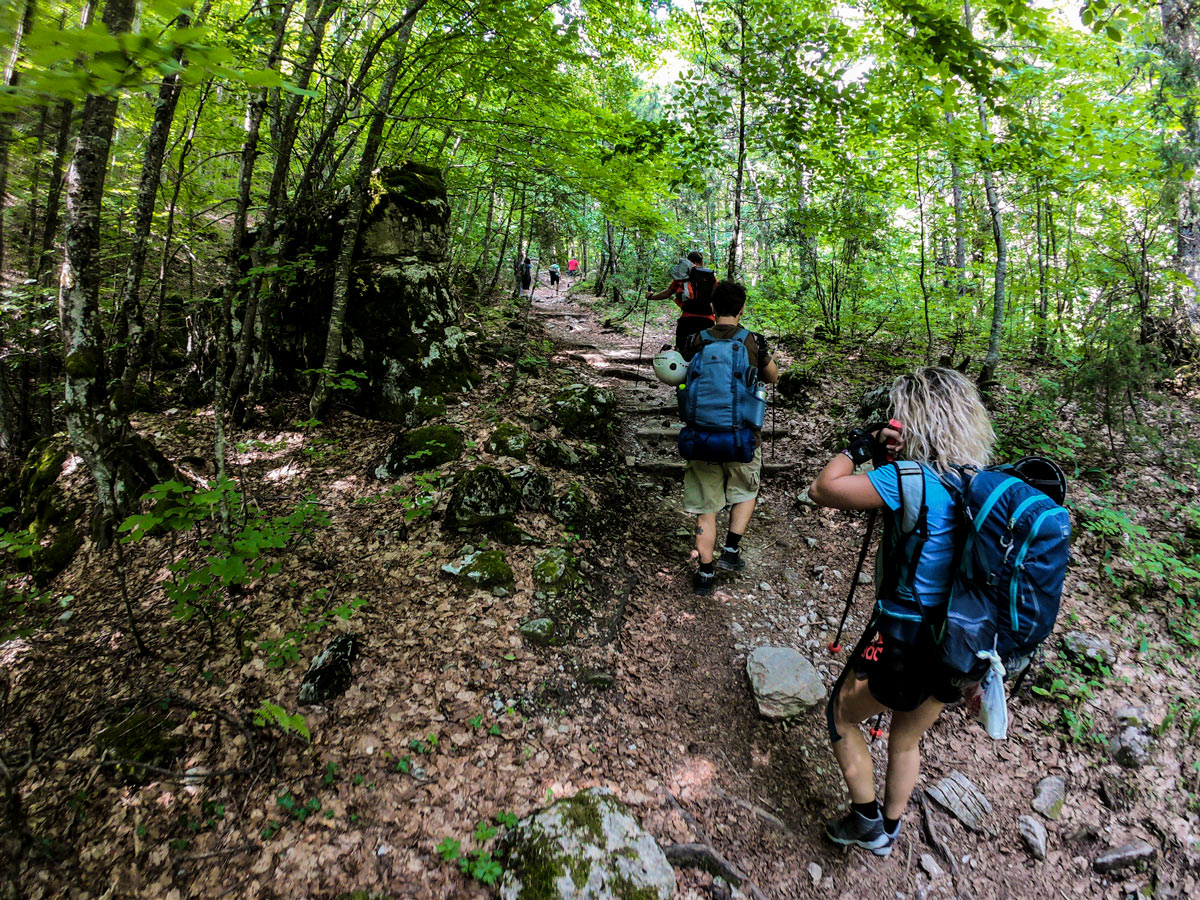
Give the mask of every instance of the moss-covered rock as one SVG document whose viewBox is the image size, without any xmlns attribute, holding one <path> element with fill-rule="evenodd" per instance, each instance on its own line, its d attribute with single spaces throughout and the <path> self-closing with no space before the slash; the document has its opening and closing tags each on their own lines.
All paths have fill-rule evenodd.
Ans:
<svg viewBox="0 0 1200 900">
<path fill-rule="evenodd" d="M 574 384 L 559 392 L 551 402 L 557 424 L 566 433 L 581 436 L 602 436 L 611 433 L 618 406 L 614 392 L 608 389 L 582 384 Z"/>
<path fill-rule="evenodd" d="M 85 540 L 85 530 L 81 520 L 86 510 L 81 504 L 70 502 L 59 482 L 63 466 L 72 451 L 64 435 L 43 438 L 34 445 L 23 464 L 18 478 L 19 504 L 18 529 L 24 532 L 23 538 L 28 542 L 29 553 L 20 560 L 22 567 L 31 572 L 39 585 L 46 585 L 67 566 Z"/>
<path fill-rule="evenodd" d="M 429 470 L 457 459 L 462 455 L 465 445 L 464 437 L 458 429 L 450 425 L 436 424 L 421 427 L 396 435 L 383 460 L 374 470 L 375 476 L 382 480 L 392 480 L 407 472 Z"/>
<path fill-rule="evenodd" d="M 505 844 L 506 871 L 499 886 L 502 900 L 654 900 L 667 900 L 675 894 L 676 883 L 673 869 L 655 840 L 607 789 L 593 788 L 562 800 L 519 822 Z"/>
<path fill-rule="evenodd" d="M 553 485 L 549 478 L 531 466 L 521 466 L 509 473 L 513 479 L 519 486 L 523 503 L 526 508 L 532 511 L 540 511 L 553 496 Z"/>
<path fill-rule="evenodd" d="M 446 525 L 452 529 L 465 530 L 505 520 L 511 520 L 520 507 L 520 492 L 512 479 L 494 467 L 482 465 L 472 470 L 455 485 L 446 511 Z"/>
<path fill-rule="evenodd" d="M 133 781 L 148 780 L 154 776 L 145 767 L 167 768 L 178 757 L 183 747 L 182 739 L 169 733 L 175 726 L 164 712 L 135 712 L 120 721 L 104 729 L 95 736 L 94 742 L 104 758 L 120 761 L 117 770 Z"/>
<path fill-rule="evenodd" d="M 530 442 L 529 434 L 518 426 L 514 424 L 505 422 L 499 425 L 492 433 L 486 443 L 486 448 L 490 453 L 500 456 L 506 456 L 521 460 L 525 458 Z"/>
<path fill-rule="evenodd" d="M 579 534 L 588 534 L 593 532 L 599 523 L 599 518 L 596 508 L 589 499 L 578 482 L 574 482 L 559 496 L 554 501 L 551 508 L 552 513 L 559 522 Z"/>
<path fill-rule="evenodd" d="M 545 464 L 553 467 L 572 470 L 577 469 L 581 464 L 583 460 L 580 454 L 568 443 L 561 441 L 547 440 L 541 442 L 536 446 L 534 451 L 537 458 Z"/>
<path fill-rule="evenodd" d="M 446 412 L 445 400 L 443 396 L 420 386 L 416 386 L 397 397 L 393 395 L 392 399 L 380 407 L 381 417 L 412 428 L 444 416 Z"/>
<path fill-rule="evenodd" d="M 503 552 L 499 550 L 481 551 L 467 546 L 458 558 L 442 566 L 443 572 L 482 588 L 490 589 L 497 587 L 511 588 L 514 583 L 514 573 Z"/>
<path fill-rule="evenodd" d="M 578 583 L 579 575 L 574 557 L 564 548 L 551 548 L 538 556 L 532 571 L 533 582 L 541 589 L 548 592 L 556 592 L 570 589 Z"/>
<path fill-rule="evenodd" d="M 558 641 L 558 631 L 556 622 L 552 619 L 547 617 L 539 617 L 522 623 L 519 628 L 521 634 L 527 641 L 538 646 L 552 646 Z"/>
</svg>

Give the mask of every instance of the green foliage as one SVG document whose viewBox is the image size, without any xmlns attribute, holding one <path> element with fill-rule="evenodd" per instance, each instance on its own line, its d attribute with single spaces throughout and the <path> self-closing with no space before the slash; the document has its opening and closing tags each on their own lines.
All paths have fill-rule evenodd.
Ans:
<svg viewBox="0 0 1200 900">
<path fill-rule="evenodd" d="M 444 862 L 456 864 L 463 873 L 488 886 L 494 885 L 504 873 L 503 865 L 487 850 L 482 847 L 498 836 L 499 830 L 496 826 L 486 821 L 481 821 L 476 824 L 472 837 L 477 849 L 463 851 L 461 839 L 447 837 L 437 846 L 436 851 Z M 516 827 L 517 817 L 507 810 L 496 814 L 495 821 L 501 828 L 511 829 Z"/>
<path fill-rule="evenodd" d="M 1128 580 L 1126 570 L 1134 577 L 1144 593 L 1151 594 L 1158 588 L 1165 588 L 1172 596 L 1176 606 L 1196 606 L 1200 589 L 1200 554 L 1194 546 L 1155 538 L 1146 526 L 1133 520 L 1124 507 L 1120 494 L 1111 491 L 1104 494 L 1105 504 L 1093 507 L 1076 505 L 1083 529 L 1103 537 L 1107 546 L 1102 567 L 1103 573 L 1116 588 L 1125 590 Z M 1194 515 L 1195 507 L 1190 505 L 1183 508 Z"/>
<path fill-rule="evenodd" d="M 287 515 L 268 517 L 255 507 L 244 503 L 233 482 L 228 480 L 201 489 L 176 481 L 163 482 L 150 490 L 142 500 L 153 505 L 149 512 L 130 515 L 118 526 L 124 543 L 140 542 L 153 534 L 165 533 L 174 536 L 196 534 L 185 551 L 167 567 L 173 575 L 163 584 L 167 595 L 174 603 L 172 615 L 186 622 L 198 613 L 211 622 L 245 615 L 228 602 L 230 591 L 245 587 L 279 571 L 279 562 L 271 554 L 328 523 L 328 517 L 313 498 L 306 499 Z M 229 517 L 228 529 L 220 521 L 226 513 Z"/>
<path fill-rule="evenodd" d="M 307 741 L 312 738 L 304 716 L 300 713 L 289 714 L 280 706 L 264 701 L 255 712 L 253 718 L 254 724 L 260 727 L 276 726 L 280 728 L 286 735 L 294 732 Z"/>
<path fill-rule="evenodd" d="M 300 647 L 306 639 L 332 624 L 337 620 L 349 620 L 357 610 L 366 605 L 367 601 L 360 597 L 355 597 L 346 603 L 306 621 L 299 627 L 276 639 L 265 639 L 259 642 L 259 649 L 267 653 L 267 665 L 272 668 L 281 668 L 292 665 L 301 660 Z M 324 599 L 328 592 L 324 588 L 313 593 L 316 600 Z M 305 606 L 300 611 L 302 616 L 310 616 L 313 611 L 312 606 Z"/>
</svg>

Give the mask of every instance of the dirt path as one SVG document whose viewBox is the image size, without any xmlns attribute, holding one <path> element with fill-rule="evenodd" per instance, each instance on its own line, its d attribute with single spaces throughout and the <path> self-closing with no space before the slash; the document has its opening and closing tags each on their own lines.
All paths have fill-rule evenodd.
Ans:
<svg viewBox="0 0 1200 900">
<path fill-rule="evenodd" d="M 896 851 L 886 860 L 834 848 L 821 838 L 823 821 L 840 813 L 846 795 L 829 748 L 820 707 L 785 725 L 759 718 L 744 671 L 747 650 L 766 644 L 795 647 L 807 655 L 831 686 L 843 660 L 826 652 L 850 581 L 863 527 L 859 518 L 803 506 L 795 499 L 829 454 L 818 447 L 818 424 L 780 408 L 768 422 L 787 434 L 766 450 L 780 472 L 765 476 L 760 503 L 743 544 L 749 565 L 741 576 L 720 575 L 716 595 L 698 599 L 690 590 L 692 520 L 682 512 L 680 480 L 661 475 L 675 461 L 673 442 L 664 437 L 676 418 L 660 411 L 672 400 L 669 390 L 653 379 L 649 361 L 674 328 L 672 321 L 650 321 L 639 361 L 641 322 L 627 319 L 624 329 L 603 327 L 585 295 L 552 294 L 541 286 L 532 307 L 559 348 L 558 361 L 590 365 L 595 382 L 616 390 L 624 413 L 623 441 L 642 501 L 628 554 L 643 562 L 625 626 L 624 660 L 653 661 L 649 669 L 619 668 L 620 681 L 649 688 L 639 700 L 660 705 L 640 711 L 655 727 L 638 735 L 651 759 L 660 760 L 646 784 L 657 785 L 664 801 L 645 816 L 661 841 L 707 839 L 770 897 L 1037 897 L 1114 896 L 1115 887 L 1090 872 L 1089 834 L 1067 838 L 1070 828 L 1099 816 L 1095 798 L 1078 798 L 1063 822 L 1049 823 L 1051 856 L 1041 864 L 1030 858 L 1017 833 L 1016 817 L 1027 814 L 1037 781 L 1049 774 L 1077 775 L 1081 762 L 1060 757 L 1056 741 L 1039 731 L 1034 717 L 1017 710 L 1009 741 L 993 744 L 962 710 L 947 711 L 922 743 L 926 762 L 918 790 L 959 769 L 992 800 L 995 837 L 972 834 L 940 810 L 932 812 L 940 836 L 955 858 L 958 877 L 922 832 L 922 815 L 913 798 Z M 847 645 L 858 635 L 869 607 L 869 591 L 861 591 L 847 628 Z M 872 748 L 880 761 L 886 736 Z M 680 816 L 667 792 L 693 819 Z"/>
</svg>

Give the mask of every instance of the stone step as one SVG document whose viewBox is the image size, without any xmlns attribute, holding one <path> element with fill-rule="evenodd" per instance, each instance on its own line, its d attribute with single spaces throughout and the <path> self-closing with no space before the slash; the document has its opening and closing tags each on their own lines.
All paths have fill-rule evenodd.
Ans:
<svg viewBox="0 0 1200 900">
<path fill-rule="evenodd" d="M 642 473 L 666 477 L 682 477 L 687 463 L 681 459 L 651 459 L 639 460 L 632 456 L 626 456 L 626 462 L 627 466 Z M 762 474 L 779 474 L 796 470 L 798 464 L 793 461 L 763 461 Z"/>
<path fill-rule="evenodd" d="M 635 436 L 639 438 L 656 439 L 676 439 L 682 427 L 681 423 L 670 427 L 650 427 L 638 428 L 635 432 Z M 786 428 L 773 428 L 768 426 L 763 428 L 760 433 L 763 440 L 772 440 L 786 437 L 790 434 Z"/>
<path fill-rule="evenodd" d="M 650 371 L 642 371 L 614 366 L 597 366 L 595 371 L 598 376 L 628 381 L 645 382 L 656 382 L 657 380 Z"/>
</svg>

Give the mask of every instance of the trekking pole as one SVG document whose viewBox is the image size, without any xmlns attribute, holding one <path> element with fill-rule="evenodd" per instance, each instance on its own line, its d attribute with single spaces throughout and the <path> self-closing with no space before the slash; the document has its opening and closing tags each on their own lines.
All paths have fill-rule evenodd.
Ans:
<svg viewBox="0 0 1200 900">
<path fill-rule="evenodd" d="M 866 529 L 856 568 L 852 579 L 847 599 L 835 639 L 829 644 L 828 649 L 831 654 L 837 654 L 842 650 L 841 642 L 842 634 L 853 602 L 853 598 L 870 544 L 878 511 L 877 509 L 871 509 L 868 515 Z"/>
<path fill-rule="evenodd" d="M 637 367 L 639 374 L 643 363 L 643 359 L 644 339 L 647 327 L 648 319 L 649 297 L 645 295 L 644 304 L 644 317 L 643 326 L 639 348 Z M 647 284 L 647 294 L 650 292 Z"/>
</svg>

